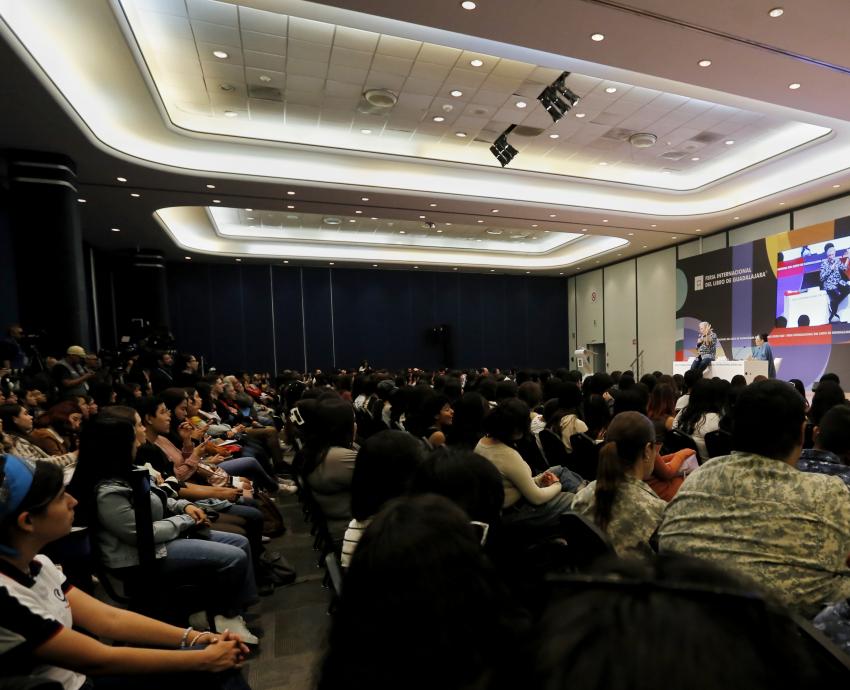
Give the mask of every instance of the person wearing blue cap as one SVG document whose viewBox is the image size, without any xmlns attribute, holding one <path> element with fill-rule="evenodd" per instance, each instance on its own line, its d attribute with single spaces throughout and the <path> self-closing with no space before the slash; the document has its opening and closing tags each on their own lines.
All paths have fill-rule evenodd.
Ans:
<svg viewBox="0 0 850 690">
<path fill-rule="evenodd" d="M 64 489 L 62 468 L 46 462 L 32 462 L 9 454 L 0 456 L 0 670 L 2 676 L 37 677 L 58 682 L 66 690 L 120 686 L 126 690 L 143 687 L 174 688 L 197 687 L 239 689 L 248 687 L 238 672 L 249 650 L 237 636 L 229 632 L 218 634 L 178 628 L 135 613 L 110 606 L 71 586 L 55 564 L 39 552 L 49 543 L 70 533 L 77 501 Z M 109 646 L 72 629 L 75 624 L 99 636 L 137 646 Z"/>
</svg>

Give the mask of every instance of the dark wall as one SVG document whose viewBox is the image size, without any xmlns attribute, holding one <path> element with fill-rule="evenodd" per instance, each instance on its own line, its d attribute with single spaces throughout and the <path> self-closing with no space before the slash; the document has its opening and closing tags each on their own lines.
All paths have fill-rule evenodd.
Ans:
<svg viewBox="0 0 850 690">
<path fill-rule="evenodd" d="M 436 326 L 447 325 L 448 351 L 452 366 L 547 367 L 565 366 L 569 363 L 566 279 L 560 278 L 404 271 L 316 268 L 290 268 L 281 266 L 204 264 L 195 262 L 167 265 L 171 326 L 180 348 L 205 356 L 208 363 L 224 369 L 276 370 L 351 367 L 367 358 L 374 367 L 435 367 L 445 363 L 443 342 L 430 331 Z"/>
<path fill-rule="evenodd" d="M 8 195 L 0 190 L 0 331 L 0 337 L 5 337 L 5 328 L 19 320 L 17 286 L 16 282 L 15 257 L 11 229 L 8 212 Z"/>
</svg>

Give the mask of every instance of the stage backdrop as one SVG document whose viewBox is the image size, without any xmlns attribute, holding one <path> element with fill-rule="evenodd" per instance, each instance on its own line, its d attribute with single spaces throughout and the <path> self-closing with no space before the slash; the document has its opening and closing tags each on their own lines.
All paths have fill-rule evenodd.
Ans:
<svg viewBox="0 0 850 690">
<path fill-rule="evenodd" d="M 755 333 L 767 333 L 775 356 L 783 359 L 776 376 L 782 379 L 799 378 L 808 389 L 825 372 L 835 372 L 843 381 L 850 382 L 850 302 L 846 297 L 838 304 L 838 318 L 829 319 L 830 299 L 821 283 L 821 267 L 831 243 L 839 260 L 847 256 L 850 263 L 850 221 L 849 217 L 771 236 L 754 242 L 677 261 L 677 360 L 686 360 L 695 354 L 698 323 L 704 320 L 712 324 L 719 340 L 718 356 L 724 355 L 730 359 L 744 359 L 750 354 Z"/>
</svg>

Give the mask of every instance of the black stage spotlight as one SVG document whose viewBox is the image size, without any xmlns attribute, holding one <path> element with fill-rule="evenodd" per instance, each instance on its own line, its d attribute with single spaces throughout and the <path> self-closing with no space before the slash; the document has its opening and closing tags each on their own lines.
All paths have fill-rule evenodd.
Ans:
<svg viewBox="0 0 850 690">
<path fill-rule="evenodd" d="M 555 123 L 566 115 L 565 114 L 574 107 L 580 98 L 570 89 L 565 84 L 565 80 L 569 76 L 570 72 L 564 72 L 549 86 L 538 96 L 538 100 L 550 115 Z"/>
<path fill-rule="evenodd" d="M 514 129 L 515 125 L 512 125 L 502 133 L 494 142 L 490 149 L 491 152 L 504 168 L 519 152 L 507 142 L 507 135 Z"/>
</svg>

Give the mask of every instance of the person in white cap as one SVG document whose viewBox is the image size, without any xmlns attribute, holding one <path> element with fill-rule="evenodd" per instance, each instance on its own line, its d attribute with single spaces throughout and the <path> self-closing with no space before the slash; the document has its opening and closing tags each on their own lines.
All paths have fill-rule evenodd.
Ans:
<svg viewBox="0 0 850 690">
<path fill-rule="evenodd" d="M 88 380 L 96 375 L 92 372 L 86 370 L 83 364 L 86 352 L 82 346 L 72 345 L 67 349 L 65 358 L 56 363 L 51 372 L 58 389 L 60 398 L 71 398 L 77 396 L 86 396 L 88 392 Z"/>
</svg>

